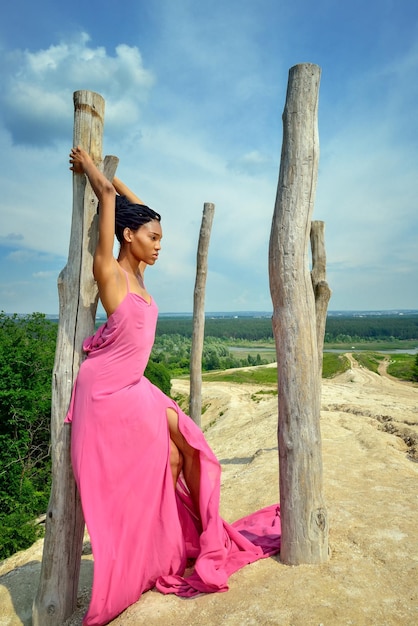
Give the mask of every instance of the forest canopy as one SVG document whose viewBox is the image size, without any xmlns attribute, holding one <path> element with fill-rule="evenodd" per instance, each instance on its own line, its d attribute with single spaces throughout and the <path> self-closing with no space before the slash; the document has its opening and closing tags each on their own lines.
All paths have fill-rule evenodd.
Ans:
<svg viewBox="0 0 418 626">
<path fill-rule="evenodd" d="M 368 339 L 380 339 L 385 340 L 389 338 L 418 340 L 418 314 L 408 314 L 403 315 L 367 315 L 363 316 L 343 315 L 328 316 L 326 321 L 325 342 L 334 342 L 340 337 L 346 337 Z M 260 341 L 273 338 L 272 323 L 270 317 L 207 317 L 205 321 L 205 336 L 209 337 L 229 339 L 241 339 L 251 341 Z M 166 334 L 171 335 L 176 334 L 191 338 L 192 334 L 192 318 L 167 317 L 159 318 L 157 326 L 157 336 Z"/>
</svg>

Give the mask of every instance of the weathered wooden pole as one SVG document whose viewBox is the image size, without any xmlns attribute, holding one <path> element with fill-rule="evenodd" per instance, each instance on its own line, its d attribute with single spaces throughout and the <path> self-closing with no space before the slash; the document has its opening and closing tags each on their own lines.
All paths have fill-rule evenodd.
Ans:
<svg viewBox="0 0 418 626">
<path fill-rule="evenodd" d="M 58 277 L 59 307 L 59 324 L 52 384 L 51 437 L 52 461 L 52 489 L 46 519 L 46 530 L 40 580 L 33 606 L 33 626 L 61 626 L 76 608 L 77 594 L 84 527 L 84 521 L 80 501 L 72 473 L 70 451 L 70 426 L 63 423 L 69 404 L 72 389 L 82 358 L 82 340 L 93 332 L 98 298 L 92 271 L 92 263 L 97 234 L 96 217 L 97 200 L 84 175 L 74 174 L 73 179 L 73 209 L 68 262 Z M 101 165 L 102 141 L 105 103 L 101 95 L 87 91 L 76 91 L 74 95 L 74 123 L 73 146 L 80 145 L 90 153 L 96 164 Z M 117 159 L 110 157 L 105 160 L 104 173 L 112 180 L 117 166 Z"/>
<path fill-rule="evenodd" d="M 208 264 L 207 259 L 212 225 L 215 207 L 214 203 L 205 203 L 204 206 L 197 253 L 197 264 L 194 294 L 193 323 L 192 342 L 190 364 L 190 406 L 189 411 L 191 419 L 199 426 L 201 426 L 202 398 L 202 358 L 204 338 L 205 316 L 205 290 L 207 275 Z"/>
<path fill-rule="evenodd" d="M 317 177 L 319 150 L 317 119 L 320 67 L 310 64 L 301 64 L 290 68 L 286 102 L 283 115 L 283 140 L 278 187 L 270 239 L 269 262 L 270 287 L 273 305 L 273 330 L 275 338 L 278 367 L 278 433 L 282 537 L 281 542 L 281 559 L 285 564 L 320 563 L 328 559 L 328 518 L 322 495 L 322 466 L 320 420 L 320 382 L 314 296 L 308 264 L 308 248 Z"/>
<path fill-rule="evenodd" d="M 317 342 L 319 377 L 319 385 L 321 381 L 323 358 L 323 349 L 328 305 L 331 295 L 331 290 L 326 280 L 326 262 L 325 239 L 325 222 L 316 220 L 311 223 L 310 237 L 312 256 L 312 263 L 311 278 L 315 302 L 316 331 Z"/>
</svg>

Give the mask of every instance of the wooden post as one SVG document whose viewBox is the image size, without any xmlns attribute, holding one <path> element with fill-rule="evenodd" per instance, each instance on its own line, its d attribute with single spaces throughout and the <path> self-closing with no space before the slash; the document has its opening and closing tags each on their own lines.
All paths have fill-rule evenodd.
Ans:
<svg viewBox="0 0 418 626">
<path fill-rule="evenodd" d="M 70 451 L 70 426 L 63 423 L 69 404 L 72 389 L 82 358 L 82 340 L 94 332 L 95 319 L 98 297 L 92 271 L 92 263 L 97 234 L 96 214 L 97 200 L 84 175 L 73 175 L 73 209 L 68 262 L 58 277 L 59 305 L 59 324 L 52 385 L 51 435 L 52 457 L 52 489 L 46 519 L 46 530 L 40 580 L 33 606 L 33 626 L 59 626 L 72 614 L 76 607 L 79 573 L 84 527 L 84 521 L 80 501 L 72 473 Z M 101 165 L 102 140 L 105 103 L 101 95 L 87 91 L 76 91 L 74 95 L 74 126 L 73 145 L 80 145 L 90 153 L 96 164 Z M 107 157 L 104 164 L 104 172 L 109 179 L 113 178 L 117 165 L 117 158 Z"/>
<path fill-rule="evenodd" d="M 205 290 L 207 275 L 207 269 L 208 265 L 207 260 L 210 237 L 215 207 L 213 203 L 205 203 L 204 206 L 197 253 L 197 266 L 194 293 L 193 325 L 191 355 L 190 362 L 190 416 L 197 425 L 201 427 L 202 397 L 201 389 L 202 387 L 202 358 L 204 337 L 205 315 Z"/>
<path fill-rule="evenodd" d="M 323 356 L 323 350 L 326 322 L 328 305 L 331 295 L 331 290 L 326 280 L 326 262 L 325 239 L 325 225 L 323 221 L 312 221 L 311 226 L 310 236 L 312 255 L 312 264 L 311 277 L 314 294 L 315 304 L 316 329 L 319 375 L 319 383 L 321 383 Z"/>
<path fill-rule="evenodd" d="M 273 330 L 275 338 L 278 366 L 278 426 L 281 520 L 282 526 L 281 559 L 285 564 L 296 565 L 302 563 L 322 563 L 328 559 L 328 518 L 322 495 L 322 466 L 320 420 L 320 385 L 314 297 L 308 265 L 308 251 L 311 222 L 316 186 L 319 152 L 317 117 L 320 67 L 310 64 L 301 64 L 290 68 L 286 101 L 283 117 L 283 141 L 277 194 L 270 239 L 269 262 L 270 287 L 273 305 Z"/>
</svg>

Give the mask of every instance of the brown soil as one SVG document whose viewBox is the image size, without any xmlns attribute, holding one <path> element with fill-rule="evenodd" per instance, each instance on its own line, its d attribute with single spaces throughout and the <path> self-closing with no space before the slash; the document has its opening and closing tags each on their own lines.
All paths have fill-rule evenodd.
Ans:
<svg viewBox="0 0 418 626">
<path fill-rule="evenodd" d="M 284 566 L 278 558 L 267 559 L 249 566 L 232 576 L 228 593 L 206 595 L 190 600 L 149 592 L 112 622 L 112 626 L 165 625 L 174 626 L 248 626 L 271 625 L 294 626 L 385 626 L 418 624 L 418 463 L 418 387 L 396 381 L 386 376 L 383 369 L 380 376 L 362 368 L 351 358 L 351 370 L 333 380 L 323 382 L 321 423 L 323 444 L 324 492 L 330 520 L 330 560 L 322 565 Z M 221 514 L 230 521 L 278 500 L 277 417 L 277 397 L 267 394 L 255 394 L 260 388 L 247 385 L 220 383 L 205 383 L 203 387 L 204 403 L 208 408 L 204 415 L 208 439 L 223 466 Z M 32 603 L 39 575 L 42 544 L 42 540 L 27 551 L 15 555 L 0 565 L 0 626 L 29 625 Z M 78 610 L 65 626 L 79 626 L 87 604 L 92 573 L 91 554 L 84 554 L 83 559 Z M 185 381 L 175 381 L 175 392 L 187 393 L 189 387 Z"/>
</svg>

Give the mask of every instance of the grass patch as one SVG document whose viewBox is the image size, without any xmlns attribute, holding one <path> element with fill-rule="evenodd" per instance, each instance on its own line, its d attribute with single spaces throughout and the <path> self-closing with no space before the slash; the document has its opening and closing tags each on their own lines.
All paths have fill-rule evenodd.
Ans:
<svg viewBox="0 0 418 626">
<path fill-rule="evenodd" d="M 265 390 L 260 390 L 251 395 L 251 399 L 257 403 L 261 401 L 264 396 L 278 396 L 278 391 L 276 387 L 275 389 Z"/>
<path fill-rule="evenodd" d="M 203 373 L 202 380 L 206 382 L 223 382 L 264 386 L 273 385 L 277 388 L 277 367 L 253 367 L 246 369 L 236 369 Z M 378 374 L 379 363 L 389 356 L 390 362 L 388 369 L 389 374 L 401 380 L 412 381 L 412 373 L 416 355 L 402 354 L 387 355 L 375 352 L 357 352 L 352 354 L 360 365 Z M 333 353 L 323 353 L 323 362 L 322 378 L 330 379 L 346 371 L 350 368 L 349 360 L 343 354 Z M 183 409 L 188 401 L 188 396 L 177 396 L 175 399 Z M 267 394 L 277 392 L 270 390 L 264 390 L 256 393 Z"/>
<path fill-rule="evenodd" d="M 204 433 L 208 431 L 210 428 L 216 424 L 217 418 L 215 418 L 205 426 L 204 425 L 203 429 L 202 429 Z"/>
<path fill-rule="evenodd" d="M 379 364 L 385 357 L 385 355 L 374 352 L 357 352 L 352 354 L 353 356 L 359 364 L 361 366 L 373 372 L 378 374 L 378 370 Z"/>
<path fill-rule="evenodd" d="M 269 384 L 273 384 L 277 385 L 277 368 L 275 367 L 266 368 L 253 367 L 253 368 L 242 370 L 235 370 L 212 372 L 203 374 L 202 380 L 206 382 L 219 382 L 242 383 L 248 383 L 260 385 Z"/>
<path fill-rule="evenodd" d="M 347 357 L 341 354 L 333 353 L 324 353 L 323 356 L 322 379 L 323 378 L 329 379 L 350 369 L 350 363 Z"/>
<path fill-rule="evenodd" d="M 413 368 L 415 363 L 416 355 L 406 354 L 393 354 L 389 356 L 390 360 L 387 370 L 388 374 L 405 381 L 413 381 Z"/>
<path fill-rule="evenodd" d="M 252 367 L 254 368 L 212 372 L 203 374 L 202 381 L 213 382 L 248 383 L 258 385 L 273 385 L 277 386 L 277 367 Z M 323 358 L 323 378 L 331 378 L 349 369 L 349 360 L 343 355 L 332 353 L 324 353 Z M 269 391 L 264 392 L 269 394 Z"/>
<path fill-rule="evenodd" d="M 189 411 L 189 407 L 190 399 L 188 394 L 184 394 L 178 393 L 172 396 L 173 400 L 177 403 L 182 410 L 187 413 Z"/>
</svg>

